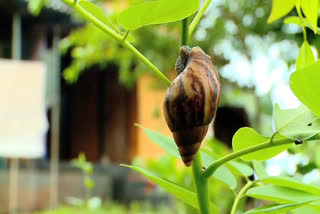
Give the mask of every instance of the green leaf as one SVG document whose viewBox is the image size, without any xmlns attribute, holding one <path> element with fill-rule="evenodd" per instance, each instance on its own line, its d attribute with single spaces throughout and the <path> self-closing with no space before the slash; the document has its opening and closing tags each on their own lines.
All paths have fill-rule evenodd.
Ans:
<svg viewBox="0 0 320 214">
<path fill-rule="evenodd" d="M 253 169 L 249 166 L 246 164 L 241 163 L 237 161 L 230 161 L 227 163 L 227 167 L 230 168 L 230 167 L 240 175 L 247 177 L 253 175 Z"/>
<path fill-rule="evenodd" d="M 300 17 L 294 16 L 289 16 L 291 17 L 287 17 L 284 21 L 285 24 L 295 24 L 299 26 L 303 26 L 307 27 L 316 32 L 319 33 L 320 29 L 320 28 L 316 27 L 316 28 L 310 23 L 308 19 L 304 18 L 300 19 Z"/>
<path fill-rule="evenodd" d="M 96 18 L 116 32 L 121 35 L 124 36 L 124 34 L 122 33 L 120 33 L 119 29 L 109 21 L 105 14 L 99 7 L 87 0 L 79 0 L 77 4 L 81 7 Z M 128 35 L 127 39 L 129 42 L 133 42 L 136 40 L 130 35 Z"/>
<path fill-rule="evenodd" d="M 179 159 L 181 159 L 178 149 L 173 139 L 173 138 L 163 135 L 157 132 L 151 130 L 142 126 L 143 125 L 135 124 L 139 127 L 142 128 L 147 135 L 150 140 L 159 146 L 163 149 L 168 153 L 178 158 Z"/>
<path fill-rule="evenodd" d="M 262 136 L 253 129 L 251 128 L 246 127 L 238 130 L 233 137 L 233 148 L 235 152 L 243 149 L 263 143 L 270 142 L 271 138 Z M 265 149 L 255 152 L 242 156 L 241 155 L 241 159 L 248 161 L 255 160 L 262 161 L 270 158 L 273 157 L 282 152 L 291 146 L 291 144 L 286 144 L 284 145 L 280 145 Z M 282 136 L 278 135 L 276 135 L 274 139 L 278 139 L 283 138 Z"/>
<path fill-rule="evenodd" d="M 318 6 L 318 0 L 310 0 L 306 1 L 305 0 L 301 1 L 301 6 L 304 13 L 306 17 L 309 21 L 315 30 L 314 33 L 316 33 L 317 26 L 318 12 L 319 7 Z"/>
<path fill-rule="evenodd" d="M 47 1 L 48 0 L 29 0 L 28 3 L 28 9 L 31 14 L 35 16 L 38 16 L 40 13 L 42 9 L 45 5 Z"/>
<path fill-rule="evenodd" d="M 281 213 L 285 213 L 288 211 L 299 208 L 300 207 L 304 206 L 310 203 L 314 202 L 314 200 L 310 201 L 304 202 L 285 204 L 279 205 L 270 205 L 258 208 L 257 208 L 250 210 L 244 214 L 272 214 Z"/>
<path fill-rule="evenodd" d="M 237 186 L 237 181 L 235 177 L 228 168 L 224 165 L 223 165 L 220 167 L 214 172 L 213 177 L 218 180 L 222 182 L 229 188 L 232 190 L 234 190 Z M 209 151 L 204 149 L 201 149 L 201 154 L 203 161 L 203 165 L 206 167 L 210 165 L 215 159 L 211 156 Z"/>
<path fill-rule="evenodd" d="M 304 26 L 304 24 L 301 20 L 300 17 L 296 16 L 290 16 L 286 18 L 285 17 L 284 23 L 287 24 L 295 24 L 300 26 Z"/>
<path fill-rule="evenodd" d="M 247 196 L 264 200 L 273 201 L 279 203 L 280 203 L 303 202 L 315 200 L 320 200 L 319 196 L 314 195 L 301 191 L 288 188 L 271 185 L 266 185 L 264 186 L 254 187 L 248 190 L 246 194 Z"/>
<path fill-rule="evenodd" d="M 319 214 L 319 212 L 309 207 L 305 206 L 304 207 L 298 208 L 294 210 L 291 211 L 292 214 Z"/>
<path fill-rule="evenodd" d="M 85 187 L 88 189 L 93 189 L 95 185 L 94 181 L 90 178 L 89 177 L 85 177 L 84 182 Z"/>
<path fill-rule="evenodd" d="M 290 79 L 290 84 L 291 88 L 300 101 L 306 105 L 311 111 L 319 117 L 320 117 L 320 89 L 319 85 L 320 75 L 320 61 L 319 61 L 312 65 L 297 71 L 293 73 Z"/>
<path fill-rule="evenodd" d="M 307 41 L 304 41 L 300 49 L 298 57 L 296 61 L 296 66 L 297 70 L 301 69 L 310 65 L 314 64 L 315 62 L 314 56 L 311 48 Z"/>
<path fill-rule="evenodd" d="M 152 172 L 142 168 L 134 166 L 126 165 L 121 165 L 130 168 L 142 174 L 151 180 L 170 193 L 176 197 L 180 199 L 186 203 L 196 208 L 200 208 L 198 206 L 197 197 L 195 193 L 188 190 L 174 183 L 163 178 L 158 177 L 157 175 Z M 210 208 L 212 213 L 220 213 L 220 212 L 217 206 L 210 202 Z"/>
<path fill-rule="evenodd" d="M 256 174 L 258 178 L 258 179 L 262 179 L 266 177 L 268 177 L 268 173 L 266 171 L 264 167 L 263 162 L 253 161 L 252 164 L 253 162 L 253 166 Z"/>
<path fill-rule="evenodd" d="M 122 26 L 128 30 L 135 30 L 143 26 L 154 24 L 158 24 L 172 22 L 181 20 L 191 15 L 197 11 L 199 7 L 200 0 L 155 0 L 157 1 L 151 0 L 146 0 L 146 1 L 133 5 L 127 9 L 121 12 L 119 16 L 119 22 Z"/>
<path fill-rule="evenodd" d="M 301 140 L 306 140 L 312 137 L 320 132 L 320 119 L 315 115 L 307 108 L 303 105 L 297 108 L 293 109 L 286 109 L 282 110 L 277 103 L 275 106 L 273 117 L 274 124 L 277 132 L 282 135 L 294 140 L 298 139 Z"/>
<path fill-rule="evenodd" d="M 295 4 L 295 0 L 273 0 L 272 3 L 272 8 L 271 13 L 269 17 L 267 22 L 270 23 L 286 15 L 287 14 L 294 8 Z"/>
<path fill-rule="evenodd" d="M 269 176 L 271 177 L 267 177 L 260 180 L 265 183 L 272 184 L 279 186 L 282 186 L 298 190 L 310 193 L 315 195 L 319 195 L 320 197 L 320 187 L 314 185 L 306 184 L 305 184 L 299 180 L 294 178 L 283 176 Z"/>
</svg>

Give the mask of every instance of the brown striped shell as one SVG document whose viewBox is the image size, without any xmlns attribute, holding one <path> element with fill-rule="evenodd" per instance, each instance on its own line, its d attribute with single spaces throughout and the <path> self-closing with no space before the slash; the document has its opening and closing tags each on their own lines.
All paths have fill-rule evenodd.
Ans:
<svg viewBox="0 0 320 214">
<path fill-rule="evenodd" d="M 169 128 L 173 132 L 173 136 L 178 148 L 183 161 L 186 166 L 190 166 L 196 154 L 200 147 L 200 145 L 207 132 L 209 123 L 211 122 L 215 115 L 220 98 L 220 89 L 221 87 L 217 71 L 212 63 L 210 56 L 204 53 L 200 47 L 191 48 L 187 46 L 182 46 L 180 50 L 180 55 L 177 61 L 176 68 L 178 75 L 167 90 L 164 106 L 164 115 Z"/>
</svg>

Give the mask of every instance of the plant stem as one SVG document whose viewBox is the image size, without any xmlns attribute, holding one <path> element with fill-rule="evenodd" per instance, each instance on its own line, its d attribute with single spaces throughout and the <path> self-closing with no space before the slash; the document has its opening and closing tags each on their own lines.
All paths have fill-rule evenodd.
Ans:
<svg viewBox="0 0 320 214">
<path fill-rule="evenodd" d="M 241 199 L 245 194 L 250 187 L 251 189 L 251 186 L 253 186 L 255 182 L 249 180 L 246 185 L 242 188 L 236 197 L 233 204 L 232 209 L 230 214 L 236 214 L 236 210 L 239 203 Z"/>
<path fill-rule="evenodd" d="M 116 40 L 129 50 L 140 60 L 147 66 L 151 69 L 152 73 L 162 81 L 166 86 L 170 86 L 171 85 L 171 81 L 154 65 L 142 54 L 127 40 L 123 40 L 122 36 L 118 34 L 105 24 L 93 15 L 83 8 L 78 4 L 70 0 L 63 0 L 67 5 L 71 7 L 76 11 L 103 31 L 114 39 Z"/>
<path fill-rule="evenodd" d="M 200 21 L 204 13 L 208 7 L 211 1 L 212 0 L 206 0 L 194 18 L 191 23 L 189 27 L 189 38 L 190 38 L 196 27 Z"/>
<path fill-rule="evenodd" d="M 304 23 L 302 14 L 301 13 L 301 6 L 299 2 L 297 5 L 296 3 L 296 9 L 301 22 L 302 23 L 302 28 L 304 41 L 307 41 L 307 36 L 305 26 L 303 24 Z"/>
<path fill-rule="evenodd" d="M 208 179 L 203 176 L 202 175 L 202 163 L 201 154 L 202 153 L 198 152 L 194 160 L 192 165 L 193 177 L 195 187 L 197 195 L 200 212 L 202 214 L 210 214 L 209 203 L 208 184 Z"/>
<path fill-rule="evenodd" d="M 189 44 L 188 43 L 188 18 L 186 18 L 181 21 L 182 25 L 182 29 L 181 42 L 181 46 Z"/>
<path fill-rule="evenodd" d="M 280 138 L 282 139 L 277 139 L 272 142 L 269 142 L 263 143 L 253 146 L 234 152 L 219 159 L 213 162 L 202 175 L 206 178 L 209 178 L 219 167 L 229 161 L 240 157 L 241 156 L 254 152 L 265 149 L 269 148 L 286 144 L 292 144 L 294 140 L 287 138 Z M 317 135 L 309 139 L 308 140 L 308 141 L 315 140 L 319 140 L 320 138 L 320 134 L 317 134 Z"/>
</svg>

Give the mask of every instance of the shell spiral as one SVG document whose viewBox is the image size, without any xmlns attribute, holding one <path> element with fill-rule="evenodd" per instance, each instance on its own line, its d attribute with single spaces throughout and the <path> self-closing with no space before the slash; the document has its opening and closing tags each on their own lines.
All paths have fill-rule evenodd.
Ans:
<svg viewBox="0 0 320 214">
<path fill-rule="evenodd" d="M 182 46 L 180 50 L 180 55 L 176 64 L 176 70 L 179 74 L 167 90 L 164 105 L 164 115 L 169 128 L 173 134 L 174 139 L 177 145 L 183 161 L 186 166 L 190 166 L 196 154 L 200 147 L 201 143 L 207 132 L 209 123 L 211 122 L 215 115 L 220 99 L 220 91 L 221 85 L 217 71 L 212 63 L 211 58 L 199 47 L 191 48 L 187 46 Z"/>
</svg>

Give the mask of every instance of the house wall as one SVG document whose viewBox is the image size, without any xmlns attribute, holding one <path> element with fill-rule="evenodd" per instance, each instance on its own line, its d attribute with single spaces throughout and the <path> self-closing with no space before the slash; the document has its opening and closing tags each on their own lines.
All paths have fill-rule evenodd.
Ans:
<svg viewBox="0 0 320 214">
<path fill-rule="evenodd" d="M 137 122 L 143 126 L 150 129 L 161 133 L 168 136 L 172 136 L 171 132 L 167 126 L 163 113 L 163 108 L 162 108 L 165 96 L 166 90 L 154 89 L 150 88 L 155 81 L 158 81 L 149 75 L 144 75 L 139 79 L 137 87 L 138 113 Z M 164 152 L 160 147 L 152 142 L 147 136 L 142 129 L 137 127 L 137 144 L 135 157 L 136 156 L 147 158 L 156 158 L 161 156 Z"/>
</svg>

